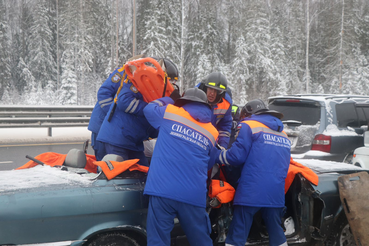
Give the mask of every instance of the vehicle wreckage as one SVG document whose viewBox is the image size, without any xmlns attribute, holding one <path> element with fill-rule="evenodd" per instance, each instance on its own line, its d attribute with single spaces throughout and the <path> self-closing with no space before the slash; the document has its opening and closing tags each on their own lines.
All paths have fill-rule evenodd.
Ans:
<svg viewBox="0 0 369 246">
<path fill-rule="evenodd" d="M 94 157 L 74 148 L 67 155 L 50 152 L 44 153 L 36 157 L 40 164 L 31 160 L 17 170 L 0 171 L 0 245 L 45 244 L 60 243 L 56 245 L 112 245 L 146 245 L 146 222 L 148 199 L 143 193 L 148 168 L 138 164 L 136 159 L 124 161 L 118 156 L 110 155 L 104 160 L 97 162 Z M 282 222 L 284 226 L 288 244 L 309 245 L 355 245 L 340 198 L 337 179 L 342 176 L 362 172 L 362 168 L 348 164 L 304 159 L 304 160 L 291 161 L 286 194 L 286 212 Z M 215 245 L 223 245 L 229 224 L 232 218 L 232 202 L 221 204 L 220 208 L 208 208 L 212 226 L 212 237 Z M 256 214 L 247 245 L 268 245 L 268 235 L 260 216 Z M 189 245 L 180 226 L 180 222 L 175 219 L 175 226 L 172 232 L 172 245 Z M 316 186 L 305 177 L 310 172 L 317 175 L 319 182 Z"/>
</svg>

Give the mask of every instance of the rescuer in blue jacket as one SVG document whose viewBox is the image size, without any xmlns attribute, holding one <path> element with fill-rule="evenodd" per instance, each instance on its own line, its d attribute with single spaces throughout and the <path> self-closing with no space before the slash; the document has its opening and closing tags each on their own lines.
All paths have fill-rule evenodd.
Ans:
<svg viewBox="0 0 369 246">
<path fill-rule="evenodd" d="M 100 87 L 97 94 L 97 101 L 92 112 L 89 123 L 88 128 L 91 132 L 91 145 L 94 150 L 95 156 L 98 161 L 102 159 L 106 154 L 104 144 L 96 140 L 97 136 L 99 132 L 104 119 L 111 105 L 114 101 L 114 98 L 119 88 L 122 83 L 127 77 L 122 69 L 123 68 L 118 68 L 113 71 Z M 141 58 L 143 55 L 132 56 L 128 61 Z"/>
<path fill-rule="evenodd" d="M 269 110 L 262 100 L 258 99 L 249 102 L 244 106 L 248 117 L 244 118 L 238 126 L 238 131 L 236 140 L 230 149 L 218 151 L 217 162 L 229 165 L 242 166 L 242 170 L 234 200 L 234 212 L 233 217 L 226 240 L 226 245 L 244 246 L 247 240 L 250 229 L 253 221 L 253 217 L 256 212 L 260 211 L 269 235 L 269 245 L 274 246 L 286 246 L 287 242 L 281 224 L 285 203 L 285 180 L 288 171 L 290 160 L 290 141 L 287 136 L 283 131 L 282 114 L 273 110 Z"/>
<path fill-rule="evenodd" d="M 149 138 L 156 138 L 158 133 L 149 123 L 144 116 L 143 109 L 147 104 L 144 100 L 142 95 L 129 79 L 125 79 L 123 85 L 123 86 L 117 96 L 117 101 L 111 105 L 104 119 L 98 134 L 97 140 L 104 144 L 106 154 L 115 154 L 121 156 L 124 160 L 133 159 L 140 159 L 139 164 L 149 166 L 148 161 L 144 154 L 144 146 L 143 141 Z M 163 61 L 168 77 L 178 79 L 178 71 L 175 65 L 168 59 L 164 58 Z M 117 69 L 117 73 L 123 77 L 124 72 L 124 68 L 122 67 Z"/>
<path fill-rule="evenodd" d="M 147 245 L 154 246 L 170 245 L 170 233 L 174 225 L 174 220 L 177 216 L 191 245 L 212 246 L 210 220 L 206 212 L 207 180 L 207 172 L 215 162 L 210 159 L 210 153 L 214 148 L 219 133 L 211 123 L 211 110 L 207 102 L 206 94 L 198 88 L 189 88 L 182 98 L 176 100 L 173 106 L 172 98 L 166 97 L 154 101 L 147 105 L 144 112 L 147 119 L 153 127 L 159 130 L 158 136 L 151 162 L 144 193 L 150 196 L 147 220 Z"/>
<path fill-rule="evenodd" d="M 97 101 L 91 115 L 89 123 L 88 128 L 91 132 L 91 145 L 94 150 L 95 156 L 97 161 L 100 161 L 105 155 L 105 149 L 104 144 L 96 140 L 98 134 L 101 126 L 106 115 L 111 105 L 114 101 L 114 98 L 123 78 L 124 81 L 123 72 L 125 71 L 121 71 L 121 68 L 117 68 L 117 69 L 110 74 L 110 75 L 101 86 L 98 91 L 97 96 Z"/>
<path fill-rule="evenodd" d="M 231 134 L 232 120 L 232 99 L 227 90 L 230 91 L 228 87 L 228 82 L 226 78 L 222 73 L 218 72 L 212 72 L 202 81 L 196 86 L 204 91 L 207 95 L 207 99 L 212 108 L 212 113 L 213 111 L 211 122 L 216 127 L 219 132 L 219 137 L 218 144 L 223 147 L 227 148 L 229 144 Z"/>
</svg>

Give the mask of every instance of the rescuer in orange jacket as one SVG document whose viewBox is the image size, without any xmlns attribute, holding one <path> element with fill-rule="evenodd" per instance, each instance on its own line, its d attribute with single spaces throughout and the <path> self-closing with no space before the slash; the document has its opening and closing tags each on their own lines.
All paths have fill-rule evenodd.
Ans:
<svg viewBox="0 0 369 246">
<path fill-rule="evenodd" d="M 174 225 L 173 221 L 177 216 L 191 246 L 212 246 L 210 235 L 211 230 L 209 217 L 206 212 L 207 172 L 215 162 L 210 159 L 210 152 L 215 148 L 218 132 L 211 123 L 211 110 L 207 102 L 206 94 L 198 88 L 189 88 L 185 94 L 172 105 L 173 100 L 168 97 L 158 99 L 148 104 L 144 110 L 145 117 L 155 129 L 159 129 L 159 133 L 152 158 L 145 187 L 144 194 L 150 196 L 147 220 L 147 245 L 154 246 L 170 245 L 170 233 Z"/>
<path fill-rule="evenodd" d="M 283 124 L 280 120 L 284 115 L 276 111 L 269 110 L 262 100 L 258 99 L 247 102 L 245 106 L 246 116 L 238 126 L 238 134 L 236 140 L 230 149 L 218 151 L 216 162 L 221 164 L 240 166 L 242 167 L 241 176 L 239 180 L 234 199 L 234 214 L 226 240 L 226 246 L 245 246 L 252 223 L 254 214 L 260 211 L 268 231 L 270 246 L 287 246 L 286 238 L 281 225 L 281 219 L 285 206 L 285 183 L 290 161 L 290 153 L 291 143 L 287 136 L 283 130 Z"/>
<path fill-rule="evenodd" d="M 232 122 L 232 101 L 231 97 L 227 91 L 230 91 L 228 87 L 228 82 L 226 78 L 222 73 L 218 72 L 211 72 L 200 84 L 196 85 L 207 94 L 207 99 L 212 108 L 212 113 L 213 111 L 211 122 L 216 127 L 219 132 L 219 136 L 218 143 L 221 147 L 227 148 L 229 144 L 231 134 Z"/>
</svg>

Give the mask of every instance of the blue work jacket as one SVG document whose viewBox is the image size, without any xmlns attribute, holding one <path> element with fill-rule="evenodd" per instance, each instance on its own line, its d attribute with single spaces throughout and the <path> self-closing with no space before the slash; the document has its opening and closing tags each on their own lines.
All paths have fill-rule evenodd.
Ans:
<svg viewBox="0 0 369 246">
<path fill-rule="evenodd" d="M 249 118 L 244 118 L 238 126 L 238 137 L 229 150 L 222 150 L 217 157 L 217 161 L 227 165 L 242 166 L 242 170 L 234 200 L 234 204 L 239 205 L 259 207 L 285 207 L 285 179 L 289 168 L 291 143 L 287 136 L 283 131 L 283 123 L 277 118 L 271 115 L 265 114 L 260 115 L 253 115 Z"/>
<path fill-rule="evenodd" d="M 144 194 L 163 197 L 201 207 L 206 207 L 207 184 L 207 173 L 214 163 L 214 159 L 210 161 L 210 152 L 214 148 L 218 134 L 214 126 L 210 123 L 211 115 L 211 110 L 207 105 L 195 102 L 186 103 L 183 107 L 179 107 L 169 104 L 174 101 L 168 97 L 152 101 L 144 110 L 146 117 L 153 127 L 159 130 L 159 133 L 152 158 L 145 187 Z"/>
<path fill-rule="evenodd" d="M 114 101 L 114 98 L 121 83 L 124 71 L 123 67 L 115 69 L 110 75 L 101 86 L 98 91 L 97 96 L 97 101 L 92 112 L 89 123 L 88 128 L 91 132 L 98 134 L 99 131 L 105 117 L 111 105 Z"/>
<path fill-rule="evenodd" d="M 111 104 L 109 111 L 105 117 L 99 133 L 96 140 L 129 150 L 138 151 L 143 151 L 144 149 L 143 141 L 148 139 L 149 137 L 153 138 L 157 137 L 157 131 L 149 123 L 146 119 L 143 113 L 143 109 L 148 104 L 143 100 L 143 96 L 131 82 L 130 80 L 126 80 L 118 96 L 116 108 L 109 122 L 108 120 L 115 104 Z"/>
</svg>

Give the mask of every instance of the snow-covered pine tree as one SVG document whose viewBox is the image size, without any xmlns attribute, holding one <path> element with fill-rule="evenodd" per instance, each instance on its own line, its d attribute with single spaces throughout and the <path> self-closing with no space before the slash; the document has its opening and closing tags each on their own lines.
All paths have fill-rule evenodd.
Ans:
<svg viewBox="0 0 369 246">
<path fill-rule="evenodd" d="M 63 54 L 62 57 L 62 65 L 61 84 L 58 95 L 58 100 L 64 105 L 76 105 L 78 100 L 77 97 L 77 84 L 78 78 L 76 74 L 75 65 L 74 67 L 75 58 L 73 52 L 72 54 L 72 49 L 66 49 Z"/>
<path fill-rule="evenodd" d="M 181 71 L 182 75 L 182 88 L 186 89 L 194 86 L 198 83 L 203 79 L 205 71 L 199 74 L 197 70 L 202 53 L 202 39 L 204 34 L 201 30 L 201 27 L 199 11 L 199 7 L 196 1 L 189 1 L 188 6 L 187 20 L 186 27 L 187 32 L 186 35 L 186 42 L 184 42 L 185 47 L 182 47 L 184 53 L 182 56 L 183 70 Z"/>
<path fill-rule="evenodd" d="M 268 97 L 270 91 L 275 89 L 269 83 L 277 78 L 275 76 L 277 68 L 273 59 L 272 60 L 271 45 L 271 41 L 270 24 L 267 11 L 264 5 L 264 2 L 256 1 L 252 1 L 248 7 L 246 13 L 246 25 L 244 30 L 247 52 L 249 56 L 248 63 L 248 68 L 250 75 L 249 79 L 246 81 L 247 93 L 250 99 L 260 98 L 264 100 Z"/>
<path fill-rule="evenodd" d="M 30 70 L 26 64 L 21 58 L 18 64 L 17 70 L 20 71 L 20 79 L 22 82 L 23 80 L 26 85 L 24 92 L 21 96 L 21 102 L 27 105 L 27 104 L 32 105 L 38 105 L 39 99 L 37 96 L 37 90 L 41 87 L 39 83 L 37 83 L 35 78 Z"/>
<path fill-rule="evenodd" d="M 52 44 L 53 34 L 51 30 L 49 25 L 50 17 L 48 7 L 49 2 L 46 0 L 39 0 L 35 6 L 35 10 L 37 13 L 34 17 L 34 21 L 31 27 L 31 33 L 29 45 L 29 49 L 30 51 L 26 60 L 26 61 L 31 72 L 34 77 L 37 78 L 37 83 L 40 83 L 40 87 L 41 89 L 45 87 L 49 81 L 54 81 L 56 84 L 56 63 L 53 50 Z"/>
<path fill-rule="evenodd" d="M 5 5 L 5 1 L 0 1 L 0 99 L 1 99 L 5 89 L 11 84 L 11 63 L 10 56 L 9 29 Z"/>
<path fill-rule="evenodd" d="M 90 18 L 90 12 L 88 6 L 90 5 L 84 0 L 79 0 L 79 8 L 77 26 L 79 34 L 78 38 L 76 41 L 78 51 L 77 49 L 75 60 L 75 65 L 78 83 L 77 84 L 77 104 L 80 105 L 93 104 L 94 101 L 87 99 L 92 97 L 87 89 L 89 86 L 92 62 L 92 58 L 93 59 L 91 50 L 92 46 L 92 40 L 89 34 L 91 33 L 90 29 L 92 29 Z"/>
<path fill-rule="evenodd" d="M 63 104 L 70 105 L 77 104 L 78 100 L 77 101 L 78 95 L 77 94 L 78 72 L 76 66 L 79 48 L 80 47 L 78 41 L 79 34 L 78 30 L 79 26 L 79 1 L 65 0 L 67 1 L 59 1 L 60 16 L 61 20 L 59 26 L 60 24 L 60 38 L 61 46 L 63 47 L 61 55 L 61 68 L 60 87 L 58 90 L 58 101 Z"/>
<path fill-rule="evenodd" d="M 247 95 L 247 90 L 246 81 L 248 81 L 250 76 L 248 63 L 249 59 L 248 51 L 246 46 L 246 42 L 242 33 L 235 44 L 236 49 L 235 50 L 235 54 L 234 58 L 232 62 L 232 72 L 230 77 L 230 81 L 232 81 L 232 84 L 235 89 L 232 91 L 233 101 L 237 102 L 240 105 L 245 105 L 249 99 Z"/>
</svg>

